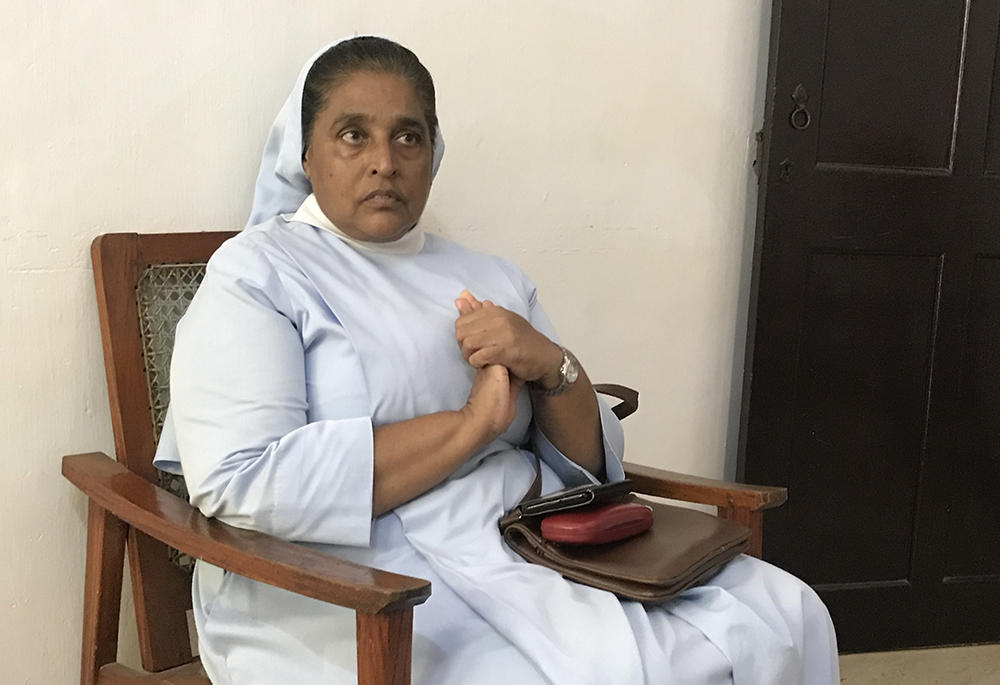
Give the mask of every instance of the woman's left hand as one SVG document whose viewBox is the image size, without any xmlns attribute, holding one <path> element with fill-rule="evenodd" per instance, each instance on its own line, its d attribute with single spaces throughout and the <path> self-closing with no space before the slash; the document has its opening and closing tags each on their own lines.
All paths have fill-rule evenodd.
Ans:
<svg viewBox="0 0 1000 685">
<path fill-rule="evenodd" d="M 504 365 L 512 374 L 524 381 L 539 381 L 546 387 L 558 384 L 558 376 L 563 357 L 561 349 L 521 316 L 487 300 L 480 302 L 467 291 L 463 291 L 455 303 L 460 315 L 455 323 L 456 337 L 464 358 L 472 366 L 479 369 L 492 364 Z M 553 382 L 544 381 L 555 378 Z"/>
<path fill-rule="evenodd" d="M 506 367 L 513 376 L 524 381 L 534 381 L 543 388 L 553 388 L 559 385 L 563 356 L 562 350 L 521 316 L 489 301 L 480 302 L 467 291 L 463 291 L 455 303 L 460 315 L 455 324 L 456 336 L 463 355 L 470 365 L 478 369 L 494 364 Z M 533 416 L 540 430 L 560 452 L 602 480 L 605 476 L 604 453 L 598 401 L 584 370 L 579 366 L 579 375 L 568 391 L 551 397 L 538 393 L 531 393 Z M 479 371 L 476 378 L 487 375 Z"/>
</svg>

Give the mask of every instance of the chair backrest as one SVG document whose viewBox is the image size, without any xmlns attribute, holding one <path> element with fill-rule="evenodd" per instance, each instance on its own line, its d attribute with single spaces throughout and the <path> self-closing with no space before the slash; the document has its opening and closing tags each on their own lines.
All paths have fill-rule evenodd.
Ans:
<svg viewBox="0 0 1000 685">
<path fill-rule="evenodd" d="M 220 245 L 236 233 L 208 233 L 142 234 L 110 234 L 97 237 L 91 248 L 117 460 L 133 472 L 184 497 L 183 480 L 158 471 L 152 464 L 168 401 L 169 367 L 176 323 L 186 309 L 203 276 L 206 262 Z M 156 672 L 184 664 L 192 660 L 186 612 L 191 606 L 189 559 L 182 558 L 174 550 L 133 528 L 128 537 L 129 559 L 143 669 Z"/>
</svg>

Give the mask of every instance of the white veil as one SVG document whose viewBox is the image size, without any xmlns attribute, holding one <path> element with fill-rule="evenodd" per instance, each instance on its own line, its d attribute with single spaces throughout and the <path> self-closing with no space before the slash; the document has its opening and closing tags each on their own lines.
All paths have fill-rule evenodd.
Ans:
<svg viewBox="0 0 1000 685">
<path fill-rule="evenodd" d="M 256 183 L 252 207 L 247 227 L 258 224 L 281 214 L 295 212 L 312 191 L 311 184 L 303 171 L 301 161 L 302 149 L 301 110 L 304 82 L 313 63 L 330 48 L 355 36 L 332 42 L 313 55 L 302 68 L 290 94 L 280 110 L 268 134 Z M 439 125 L 433 146 L 432 179 L 438 171 L 444 152 L 444 143 Z"/>
</svg>

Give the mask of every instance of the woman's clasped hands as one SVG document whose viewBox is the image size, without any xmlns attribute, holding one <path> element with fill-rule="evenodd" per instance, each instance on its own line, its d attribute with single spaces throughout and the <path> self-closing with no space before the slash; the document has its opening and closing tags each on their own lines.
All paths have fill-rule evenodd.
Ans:
<svg viewBox="0 0 1000 685">
<path fill-rule="evenodd" d="M 467 289 L 454 301 L 459 314 L 455 324 L 456 338 L 464 358 L 477 371 L 473 386 L 463 412 L 486 433 L 487 442 L 499 436 L 511 423 L 515 417 L 517 396 L 524 382 L 533 381 L 547 387 L 558 384 L 558 375 L 562 360 L 562 351 L 556 345 L 521 316 L 487 300 L 480 302 Z"/>
</svg>

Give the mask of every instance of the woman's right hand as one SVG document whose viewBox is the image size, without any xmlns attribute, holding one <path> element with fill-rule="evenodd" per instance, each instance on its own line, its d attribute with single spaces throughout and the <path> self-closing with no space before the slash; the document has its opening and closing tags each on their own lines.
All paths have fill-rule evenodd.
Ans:
<svg viewBox="0 0 1000 685">
<path fill-rule="evenodd" d="M 500 435 L 513 421 L 516 411 L 516 398 L 524 382 L 510 376 L 506 368 L 498 365 L 490 365 L 478 370 L 466 403 L 460 410 L 431 413 L 406 420 L 374 427 L 373 434 L 374 465 L 372 511 L 377 516 L 424 493 L 444 480 L 480 449 Z"/>
<path fill-rule="evenodd" d="M 467 401 L 462 411 L 480 440 L 480 446 L 491 442 L 510 426 L 516 414 L 516 399 L 524 381 L 512 376 L 503 365 L 489 365 L 477 370 L 475 379 Z"/>
</svg>

